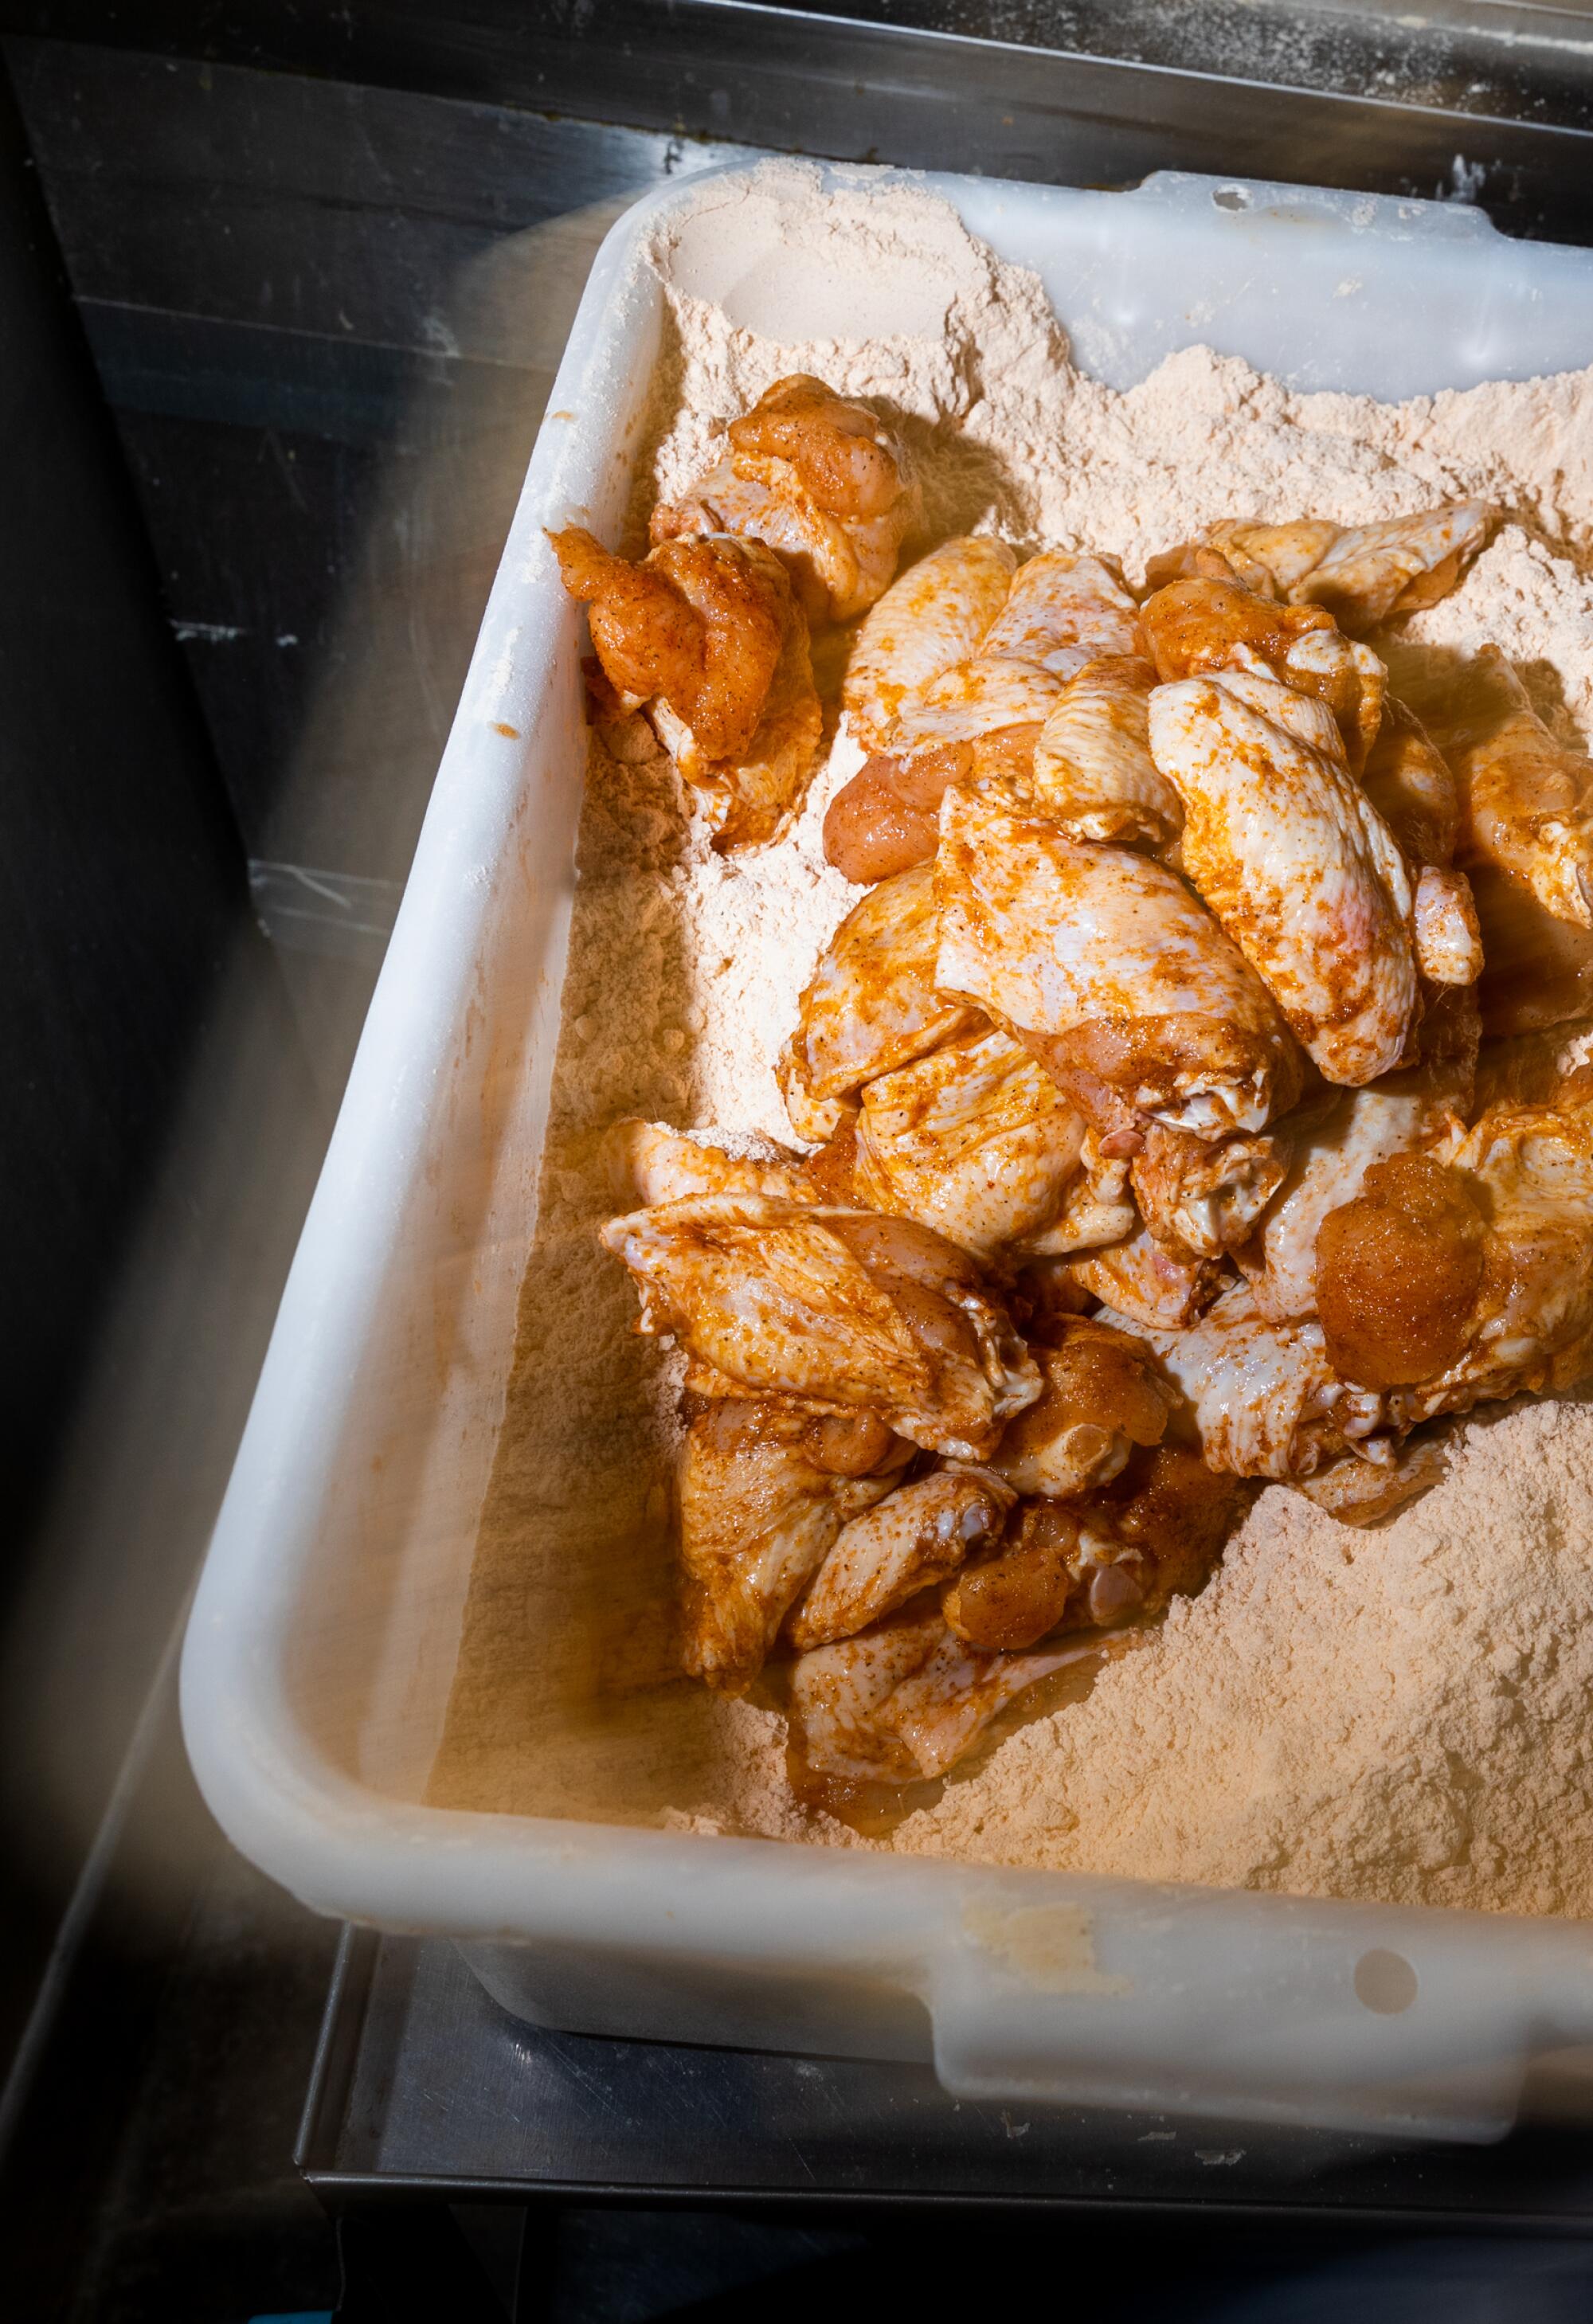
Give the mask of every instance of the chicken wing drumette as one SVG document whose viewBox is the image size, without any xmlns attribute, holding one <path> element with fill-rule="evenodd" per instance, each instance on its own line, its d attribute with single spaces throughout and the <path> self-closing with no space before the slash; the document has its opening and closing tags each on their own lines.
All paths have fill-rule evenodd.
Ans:
<svg viewBox="0 0 1593 2324">
<path fill-rule="evenodd" d="M 917 520 L 921 495 L 901 439 L 866 401 L 844 399 L 812 375 L 794 374 L 775 383 L 750 410 L 729 424 L 727 453 L 686 496 L 654 510 L 650 536 L 656 546 L 684 539 L 728 533 L 766 544 L 789 570 L 809 618 L 849 622 L 879 599 L 893 577 L 902 541 Z"/>
<path fill-rule="evenodd" d="M 637 566 L 609 553 L 584 528 L 568 527 L 550 537 L 568 594 L 588 604 L 594 646 L 603 674 L 625 711 L 644 710 L 685 780 L 703 795 L 715 827 L 714 845 L 721 851 L 769 839 L 800 797 L 821 740 L 822 715 L 812 677 L 806 621 L 778 561 L 760 542 L 717 537 L 666 543 Z"/>
</svg>

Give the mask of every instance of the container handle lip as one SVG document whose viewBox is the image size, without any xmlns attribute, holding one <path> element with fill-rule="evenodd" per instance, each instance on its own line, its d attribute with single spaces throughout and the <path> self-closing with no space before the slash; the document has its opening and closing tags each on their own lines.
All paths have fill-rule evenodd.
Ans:
<svg viewBox="0 0 1593 2324">
<path fill-rule="evenodd" d="M 1373 241 L 1406 243 L 1415 240 L 1469 244 L 1502 239 L 1487 213 L 1462 199 L 1438 199 L 1163 170 L 1153 172 L 1119 198 L 1162 210 L 1204 217 L 1212 210 L 1230 217 L 1238 227 L 1248 217 L 1264 217 L 1270 225 L 1292 221 L 1306 226 L 1332 226 Z"/>
</svg>

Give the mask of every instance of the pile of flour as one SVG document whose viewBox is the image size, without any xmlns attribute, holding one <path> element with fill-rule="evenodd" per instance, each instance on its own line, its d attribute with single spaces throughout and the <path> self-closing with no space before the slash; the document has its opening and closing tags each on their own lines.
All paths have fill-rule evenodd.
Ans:
<svg viewBox="0 0 1593 2324">
<path fill-rule="evenodd" d="M 783 1723 L 769 1711 L 697 1700 L 689 1752 L 649 1759 L 649 1812 L 689 1826 L 1169 1879 L 1531 1911 L 1593 1912 L 1593 1761 L 1584 1733 L 1593 1669 L 1593 1412 L 1575 1401 L 1486 1416 L 1467 1427 L 1449 1481 L 1379 1532 L 1352 1533 L 1282 1488 L 1265 1492 L 1209 1589 L 1099 1679 L 1088 1700 L 1021 1727 L 882 1842 L 796 1813 L 784 1776 Z M 800 165 L 772 165 L 750 191 L 710 185 L 653 243 L 672 323 L 632 514 L 638 533 L 655 498 L 683 489 L 716 456 L 723 424 L 783 373 L 811 370 L 839 390 L 884 398 L 925 467 L 930 537 L 984 529 L 1018 544 L 1108 550 L 1137 579 L 1147 557 L 1224 517 L 1376 519 L 1463 495 L 1491 499 L 1507 520 L 1454 595 L 1404 626 L 1412 643 L 1442 650 L 1497 641 L 1567 740 L 1593 732 L 1593 376 L 1487 386 L 1391 405 L 1342 394 L 1296 395 L 1235 359 L 1190 348 L 1123 393 L 1081 375 L 1036 279 L 974 242 L 946 206 L 919 192 L 825 194 Z M 561 1103 L 585 1137 L 636 1098 L 638 1027 L 657 1028 L 677 1124 L 790 1141 L 772 1069 L 818 954 L 857 896 L 822 860 L 822 811 L 859 760 L 843 728 L 792 831 L 769 847 L 722 860 L 686 806 L 661 847 L 659 774 L 594 761 L 587 824 L 610 871 L 576 891 L 578 979 L 560 1053 Z M 571 1430 L 533 1253 L 517 1374 L 541 1475 L 589 1452 L 611 1392 L 615 1441 L 635 1446 L 636 1364 L 586 1369 L 579 1429 Z M 539 1244 L 580 1251 L 604 1204 L 576 1144 L 545 1173 Z M 668 959 L 668 989 L 640 993 L 633 966 L 636 913 L 647 916 L 649 979 Z M 654 1360 L 652 1441 L 663 1444 L 671 1368 Z M 834 315 L 838 285 L 856 336 L 813 337 L 813 316 Z M 481 1804 L 529 1804 L 507 1777 Z M 617 916 L 614 844 L 630 848 Z"/>
</svg>

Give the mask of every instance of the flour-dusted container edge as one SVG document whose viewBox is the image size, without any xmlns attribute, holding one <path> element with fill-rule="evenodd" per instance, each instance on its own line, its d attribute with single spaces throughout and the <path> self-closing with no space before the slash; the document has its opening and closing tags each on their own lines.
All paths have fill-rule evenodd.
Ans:
<svg viewBox="0 0 1593 2324">
<path fill-rule="evenodd" d="M 610 234 L 592 272 L 529 470 L 332 1143 L 303 1233 L 191 1618 L 181 1673 L 184 1731 L 205 1797 L 239 1849 L 315 1909 L 393 1929 L 454 1935 L 508 2009 L 570 2030 L 932 2060 L 952 2090 L 1484 2139 L 1507 2127 L 1533 2057 L 1593 2040 L 1593 1932 L 1587 1925 L 1152 1885 L 591 1823 L 438 1811 L 422 1803 L 455 1665 L 475 1527 L 501 1418 L 557 1038 L 585 758 L 576 611 L 564 596 L 541 528 L 576 517 L 612 534 L 622 513 L 663 327 L 664 296 L 641 252 L 658 220 L 732 188 L 732 171 L 707 173 L 638 204 Z M 1129 195 L 923 177 L 998 254 L 1037 271 L 1086 370 L 1124 387 L 1177 347 L 1203 341 L 1303 388 L 1336 387 L 1392 398 L 1593 363 L 1593 254 L 1508 242 L 1463 208 L 1165 174 Z"/>
</svg>

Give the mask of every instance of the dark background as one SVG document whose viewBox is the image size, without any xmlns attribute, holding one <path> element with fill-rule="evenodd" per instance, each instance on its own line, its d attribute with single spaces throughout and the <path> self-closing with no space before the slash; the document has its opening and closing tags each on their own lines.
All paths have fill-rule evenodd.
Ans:
<svg viewBox="0 0 1593 2324">
<path fill-rule="evenodd" d="M 18 2317 L 228 2318 L 334 2305 L 339 2277 L 331 2230 L 290 2161 L 336 1935 L 273 1893 L 221 1844 L 188 1784 L 171 1710 L 173 1645 L 376 971 L 512 503 L 590 258 L 609 222 L 661 177 L 765 149 L 1106 185 L 1175 166 L 1481 200 L 1506 233 L 1593 240 L 1593 19 L 1579 10 L 1446 0 L 1415 21 L 1349 6 L 1167 0 L 838 0 L 826 15 L 713 0 L 305 5 L 0 1 L 0 1000 L 7 1530 L 0 1564 L 0 2300 Z M 575 2211 L 540 2227 L 523 2279 L 559 2315 L 661 2315 L 760 2281 L 762 2301 L 977 2296 L 1001 2243 L 954 2234 Z M 1121 2314 L 1336 2315 L 1349 2298 L 1373 2314 L 1567 2316 L 1593 2309 L 1580 2245 L 1486 2246 L 1333 2262 L 1236 2227 L 1202 2253 L 1111 2215 L 1065 2254 Z M 381 2312 L 447 2313 L 418 2277 Z M 506 2282 L 505 2230 L 471 2221 L 490 2270 Z M 1026 2270 L 1065 2255 L 1056 2237 L 1021 2248 Z"/>
</svg>

